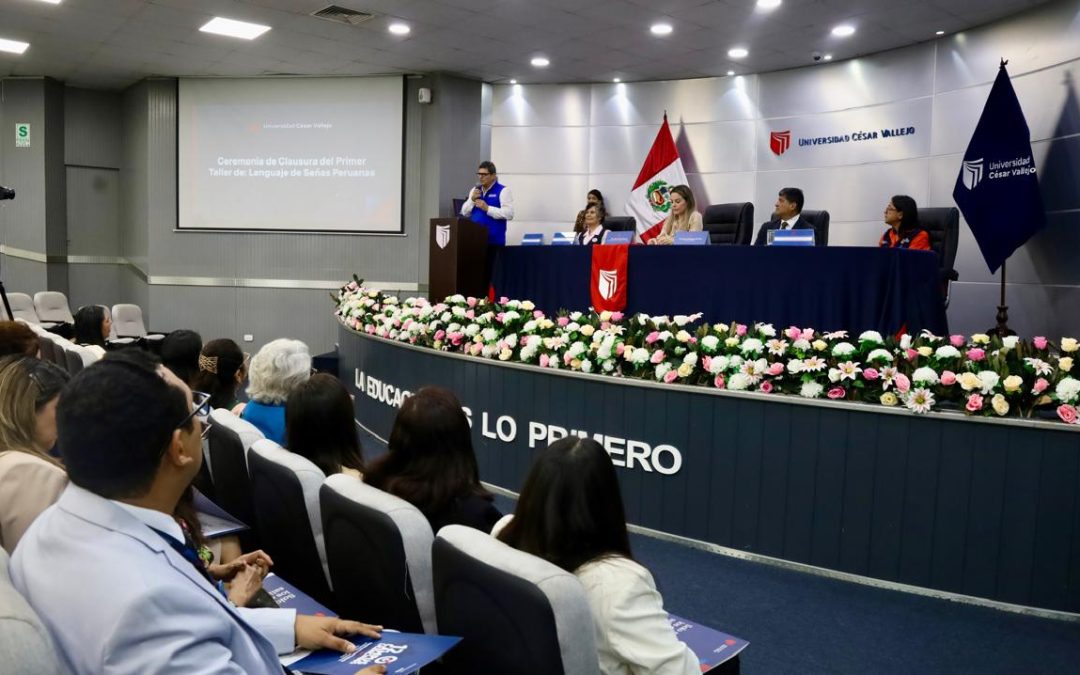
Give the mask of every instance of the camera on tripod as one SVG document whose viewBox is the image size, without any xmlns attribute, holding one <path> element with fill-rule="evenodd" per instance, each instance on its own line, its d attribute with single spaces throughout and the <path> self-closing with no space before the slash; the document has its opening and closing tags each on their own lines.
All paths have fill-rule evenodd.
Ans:
<svg viewBox="0 0 1080 675">
<path fill-rule="evenodd" d="M 0 186 L 0 200 L 13 200 L 15 197 L 15 190 L 13 189 Z"/>
</svg>

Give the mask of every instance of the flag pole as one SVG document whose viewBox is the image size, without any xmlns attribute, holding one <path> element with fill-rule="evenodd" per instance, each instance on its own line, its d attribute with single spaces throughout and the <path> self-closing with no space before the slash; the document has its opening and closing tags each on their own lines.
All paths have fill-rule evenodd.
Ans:
<svg viewBox="0 0 1080 675">
<path fill-rule="evenodd" d="M 1000 296 L 996 319 L 997 323 L 996 327 L 989 332 L 993 333 L 1002 338 L 1011 335 L 1016 335 L 1008 326 L 1008 308 L 1005 303 L 1006 299 L 1006 261 L 1003 261 L 1001 267 Z"/>
</svg>

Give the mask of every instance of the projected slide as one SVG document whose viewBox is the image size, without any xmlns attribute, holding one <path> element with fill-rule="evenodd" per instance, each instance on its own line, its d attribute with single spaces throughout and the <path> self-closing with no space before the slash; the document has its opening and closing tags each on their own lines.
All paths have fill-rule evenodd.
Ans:
<svg viewBox="0 0 1080 675">
<path fill-rule="evenodd" d="M 209 229 L 396 233 L 402 231 L 403 77 L 368 78 L 188 79 L 179 80 L 178 133 L 178 226 L 183 229 Z"/>
</svg>

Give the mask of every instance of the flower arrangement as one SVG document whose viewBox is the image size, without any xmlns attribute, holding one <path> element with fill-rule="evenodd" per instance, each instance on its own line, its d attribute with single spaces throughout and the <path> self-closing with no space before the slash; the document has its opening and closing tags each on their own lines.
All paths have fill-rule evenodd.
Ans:
<svg viewBox="0 0 1080 675">
<path fill-rule="evenodd" d="M 1080 382 L 1072 373 L 1079 341 L 1065 336 L 1054 346 L 1045 336 L 1024 341 L 1015 336 L 906 334 L 889 338 L 870 330 L 853 337 L 845 331 L 827 332 L 793 326 L 779 330 L 770 324 L 710 324 L 701 322 L 701 314 L 669 317 L 615 312 L 563 312 L 549 317 L 528 301 L 451 296 L 435 304 L 423 298 L 400 299 L 366 287 L 356 278 L 333 295 L 339 320 L 353 330 L 382 338 L 482 358 L 531 364 L 541 367 L 731 390 L 866 402 L 891 407 L 902 406 L 919 415 L 937 409 L 951 409 L 978 416 L 1031 416 L 1036 409 L 1053 409 L 1062 423 L 1079 424 Z"/>
</svg>

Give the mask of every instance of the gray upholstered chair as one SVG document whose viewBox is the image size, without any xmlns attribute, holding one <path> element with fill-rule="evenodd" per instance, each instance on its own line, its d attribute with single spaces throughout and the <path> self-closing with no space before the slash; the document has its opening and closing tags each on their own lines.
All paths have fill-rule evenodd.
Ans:
<svg viewBox="0 0 1080 675">
<path fill-rule="evenodd" d="M 575 576 L 544 560 L 514 549 L 480 531 L 460 525 L 448 525 L 436 534 L 432 555 L 436 613 L 440 633 L 464 637 L 461 643 L 444 656 L 444 662 L 457 672 L 513 673 L 520 675 L 598 675 L 599 669 L 592 618 L 583 586 Z"/>
<path fill-rule="evenodd" d="M 609 216 L 604 218 L 604 225 L 608 230 L 617 231 L 634 231 L 636 227 L 636 219 L 632 216 Z"/>
<path fill-rule="evenodd" d="M 320 502 L 327 563 L 339 612 L 344 616 L 357 617 L 405 632 L 437 634 L 431 567 L 432 531 L 427 519 L 415 506 L 399 498 L 365 484 L 359 478 L 337 473 L 327 478 L 320 490 Z M 358 560 L 363 560 L 362 572 L 358 572 Z"/>
<path fill-rule="evenodd" d="M 33 299 L 28 294 L 16 292 L 7 294 L 13 315 L 12 320 L 22 320 L 29 324 L 36 326 L 40 324 L 40 320 L 34 307 Z"/>
<path fill-rule="evenodd" d="M 34 308 L 41 324 L 47 328 L 63 324 L 73 324 L 74 320 L 66 295 L 56 291 L 40 291 L 33 296 Z"/>
<path fill-rule="evenodd" d="M 800 217 L 805 219 L 815 229 L 815 246 L 828 246 L 830 215 L 827 210 L 804 210 L 800 212 Z"/>
<path fill-rule="evenodd" d="M 161 341 L 166 335 L 157 333 L 148 333 L 144 323 L 141 308 L 135 304 L 114 304 L 111 309 L 112 321 L 112 329 L 115 339 L 120 340 L 127 338 L 141 339 L 150 342 Z"/>
<path fill-rule="evenodd" d="M 245 551 L 257 547 L 258 541 L 256 516 L 253 508 L 247 458 L 250 447 L 264 436 L 255 426 L 223 409 L 214 409 L 210 416 L 210 428 L 207 435 L 206 461 L 195 484 L 198 488 L 226 511 L 245 523 L 251 529 L 241 534 L 240 538 Z"/>
</svg>

